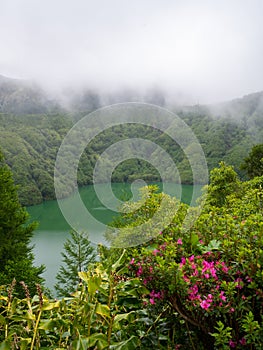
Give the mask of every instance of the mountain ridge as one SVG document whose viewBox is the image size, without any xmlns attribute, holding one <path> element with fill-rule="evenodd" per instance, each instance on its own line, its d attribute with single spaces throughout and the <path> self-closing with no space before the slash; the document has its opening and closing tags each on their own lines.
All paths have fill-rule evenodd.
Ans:
<svg viewBox="0 0 263 350">
<path fill-rule="evenodd" d="M 22 205 L 31 205 L 40 203 L 45 200 L 55 199 L 53 182 L 54 166 L 57 152 L 64 137 L 77 120 L 93 110 L 102 106 L 103 100 L 92 90 L 84 90 L 82 95 L 75 94 L 68 109 L 63 107 L 39 89 L 34 90 L 34 85 L 28 84 L 21 86 L 20 81 L 10 82 L 9 78 L 0 77 L 0 148 L 2 149 L 7 163 L 13 172 L 15 183 L 19 185 L 19 197 Z M 245 175 L 240 170 L 240 165 L 249 152 L 252 146 L 258 143 L 263 143 L 263 92 L 259 92 L 216 105 L 172 106 L 171 110 L 178 114 L 191 128 L 203 149 L 206 157 L 209 170 L 217 166 L 220 160 L 232 165 L 241 177 Z M 137 137 L 157 143 L 167 151 L 174 160 L 180 173 L 182 183 L 191 184 L 192 178 L 189 164 L 181 149 L 168 138 L 154 130 L 134 126 L 129 130 L 122 125 L 99 135 L 83 153 L 79 166 L 78 181 L 79 186 L 92 184 L 93 169 L 98 158 L 110 145 L 127 138 Z M 159 181 L 161 176 L 152 168 L 145 163 L 136 160 L 130 160 L 118 165 L 112 176 L 112 182 L 132 182 L 138 177 L 148 181 L 152 180 Z M 161 91 L 160 96 L 155 95 L 160 104 L 166 104 Z M 1 104 L 5 96 L 11 96 L 12 103 Z M 71 189 L 65 187 L 64 192 L 65 197 L 71 193 Z M 74 153 L 74 148 L 67 151 Z M 7 109 L 1 111 L 2 105 Z M 126 99 L 123 94 L 120 99 Z M 118 102 L 117 95 L 114 102 Z M 169 170 L 167 174 L 169 179 Z"/>
</svg>

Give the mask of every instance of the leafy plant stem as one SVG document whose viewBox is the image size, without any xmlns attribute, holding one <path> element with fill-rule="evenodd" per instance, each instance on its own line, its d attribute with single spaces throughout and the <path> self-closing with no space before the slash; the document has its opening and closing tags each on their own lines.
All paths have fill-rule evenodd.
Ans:
<svg viewBox="0 0 263 350">
<path fill-rule="evenodd" d="M 34 345 L 37 335 L 38 326 L 39 324 L 42 312 L 42 311 L 40 308 L 38 315 L 34 329 L 34 332 L 32 341 L 31 345 L 30 350 L 33 350 L 34 349 Z"/>
</svg>

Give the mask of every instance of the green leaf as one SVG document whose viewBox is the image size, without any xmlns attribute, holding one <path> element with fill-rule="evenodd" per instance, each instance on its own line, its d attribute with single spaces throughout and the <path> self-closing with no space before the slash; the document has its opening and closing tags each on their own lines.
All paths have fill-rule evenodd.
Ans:
<svg viewBox="0 0 263 350">
<path fill-rule="evenodd" d="M 193 246 L 197 244 L 199 240 L 199 236 L 196 234 L 192 234 L 191 236 L 191 240 L 190 241 L 192 245 Z"/>
<path fill-rule="evenodd" d="M 158 248 L 158 244 L 153 244 L 145 248 L 145 251 L 150 252 L 151 252 Z"/>
<path fill-rule="evenodd" d="M 0 344 L 0 350 L 9 350 L 11 349 L 11 345 L 10 341 L 6 340 Z"/>
<path fill-rule="evenodd" d="M 94 333 L 96 334 L 92 334 L 88 339 L 88 345 L 89 347 L 94 346 L 96 345 L 99 350 L 100 348 L 100 350 L 105 348 L 108 347 L 108 343 L 107 336 L 105 334 L 99 333 Z"/>
<path fill-rule="evenodd" d="M 44 330 L 53 330 L 56 325 L 56 322 L 53 320 L 42 320 L 38 328 Z"/>
<path fill-rule="evenodd" d="M 23 316 L 24 319 L 31 320 L 35 320 L 36 318 L 34 314 L 28 310 L 26 313 L 26 316 Z"/>
<path fill-rule="evenodd" d="M 105 305 L 98 303 L 96 306 L 95 313 L 99 314 L 103 316 L 110 317 L 110 308 L 106 305 Z"/>
<path fill-rule="evenodd" d="M 135 311 L 130 311 L 132 312 L 121 314 L 117 314 L 114 319 L 114 322 L 119 322 L 123 320 L 125 320 L 129 322 L 130 322 L 134 319 Z"/>
<path fill-rule="evenodd" d="M 87 350 L 89 346 L 88 343 L 88 339 L 86 338 L 81 337 L 83 336 L 79 336 L 79 338 L 74 341 L 73 341 L 72 345 L 72 349 L 79 350 Z"/>
<path fill-rule="evenodd" d="M 88 284 L 88 292 L 93 295 L 96 291 L 97 290 L 98 290 L 101 284 L 102 280 L 100 275 L 96 275 L 91 277 L 90 278 Z"/>
<path fill-rule="evenodd" d="M 28 344 L 30 344 L 32 340 L 31 338 L 21 338 L 20 345 L 19 343 L 20 347 L 20 350 L 24 350 L 28 349 Z"/>
<path fill-rule="evenodd" d="M 72 347 L 73 349 L 78 350 L 86 350 L 92 347 L 92 348 L 95 347 L 97 348 L 95 349 L 102 350 L 108 347 L 107 335 L 100 333 L 96 333 L 94 334 L 93 334 L 89 337 L 85 337 L 79 336 L 79 338 L 73 342 Z"/>
<path fill-rule="evenodd" d="M 116 272 L 119 267 L 120 267 L 124 256 L 126 252 L 126 249 L 124 249 L 123 252 L 120 257 L 116 262 L 116 263 L 112 265 L 112 269 L 110 269 L 114 272 Z"/>
<path fill-rule="evenodd" d="M 0 315 L 0 324 L 5 325 L 6 324 L 6 320 L 4 316 Z"/>
<path fill-rule="evenodd" d="M 60 301 L 55 301 L 57 302 L 52 302 L 44 303 L 43 307 L 42 308 L 43 311 L 49 310 L 53 310 L 55 308 L 59 308 L 60 304 Z"/>
<path fill-rule="evenodd" d="M 140 344 L 138 337 L 134 336 L 131 337 L 131 338 L 125 341 L 121 342 L 118 343 L 110 346 L 110 349 L 113 350 L 134 350 L 138 348 Z"/>
<path fill-rule="evenodd" d="M 166 335 L 162 335 L 162 334 L 157 338 L 160 340 L 164 341 L 168 341 L 169 339 L 170 338 Z"/>
<path fill-rule="evenodd" d="M 212 240 L 212 242 L 211 240 L 206 248 L 205 246 L 205 252 L 208 252 L 214 250 L 219 250 L 219 248 L 221 244 L 221 242 L 217 240 Z"/>
</svg>

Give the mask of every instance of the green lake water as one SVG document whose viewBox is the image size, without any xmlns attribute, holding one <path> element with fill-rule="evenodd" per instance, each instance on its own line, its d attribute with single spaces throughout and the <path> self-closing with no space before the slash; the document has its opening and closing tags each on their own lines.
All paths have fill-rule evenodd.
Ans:
<svg viewBox="0 0 263 350">
<path fill-rule="evenodd" d="M 34 247 L 35 261 L 36 265 L 45 264 L 46 270 L 43 276 L 46 280 L 46 286 L 52 290 L 56 280 L 55 278 L 61 263 L 61 252 L 63 249 L 63 245 L 67 237 L 69 237 L 69 232 L 71 228 L 61 213 L 57 200 L 53 200 L 38 205 L 32 206 L 27 208 L 32 220 L 39 222 L 38 228 L 35 232 L 32 241 Z M 80 196 L 88 211 L 97 221 L 107 225 L 118 213 L 112 210 L 106 209 L 108 196 L 106 185 L 100 183 L 99 188 L 100 193 L 105 194 L 101 201 L 98 198 L 92 184 L 79 189 Z M 193 186 L 189 185 L 167 184 L 165 192 L 172 196 L 175 196 L 182 201 L 188 204 L 192 201 Z M 132 194 L 129 184 L 118 183 L 111 186 L 113 194 L 121 200 L 128 200 Z M 103 233 L 96 223 L 92 222 L 88 224 L 89 239 L 93 242 L 100 242 L 105 243 Z M 76 196 L 72 195 L 70 198 L 66 199 L 73 213 L 78 217 L 78 208 L 75 203 Z M 140 184 L 135 185 L 133 194 L 136 201 L 139 192 Z M 197 198 L 201 192 L 201 186 L 196 188 Z M 162 183 L 157 184 L 162 190 Z"/>
</svg>

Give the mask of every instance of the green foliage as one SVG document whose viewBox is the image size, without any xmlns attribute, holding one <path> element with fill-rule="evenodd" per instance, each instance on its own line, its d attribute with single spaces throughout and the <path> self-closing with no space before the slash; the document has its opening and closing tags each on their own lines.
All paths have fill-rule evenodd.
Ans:
<svg viewBox="0 0 263 350">
<path fill-rule="evenodd" d="M 206 199 L 208 204 L 212 206 L 221 207 L 226 204 L 227 196 L 233 193 L 240 193 L 240 182 L 237 175 L 232 166 L 227 166 L 224 162 L 220 162 L 219 168 L 214 168 L 210 173 L 210 184 L 207 191 L 207 197 Z"/>
<path fill-rule="evenodd" d="M 221 348 L 219 349 L 225 350 L 229 349 L 229 342 L 231 338 L 232 328 L 228 327 L 225 328 L 224 324 L 220 321 L 218 321 L 218 325 L 214 327 L 217 332 L 212 334 L 212 335 L 215 339 L 215 346 Z"/>
<path fill-rule="evenodd" d="M 57 151 L 66 131 L 71 126 L 71 122 L 67 116 L 52 115 L 47 116 L 43 115 L 32 115 L 20 116 L 0 115 L 0 130 L 1 134 L 0 145 L 2 147 L 6 160 L 12 171 L 15 183 L 19 185 L 18 191 L 20 203 L 24 205 L 38 204 L 45 200 L 54 199 L 55 196 L 53 182 L 54 165 Z M 55 131 L 54 127 L 58 127 Z"/>
<path fill-rule="evenodd" d="M 37 204 L 43 201 L 55 198 L 53 182 L 54 165 L 58 149 L 64 137 L 76 120 L 85 115 L 84 110 L 72 115 L 65 113 L 57 113 L 52 109 L 40 114 L 0 114 L 0 128 L 1 136 L 0 143 L 7 161 L 13 172 L 15 183 L 20 185 L 19 192 L 20 202 L 24 205 L 30 205 Z M 255 113 L 252 107 L 246 108 L 246 103 L 253 106 L 253 100 L 244 100 L 240 121 L 231 118 L 231 114 L 219 113 L 203 108 L 191 107 L 177 111 L 180 117 L 190 126 L 197 137 L 204 151 L 207 160 L 209 171 L 217 166 L 219 162 L 224 161 L 234 166 L 235 171 L 240 175 L 244 176 L 244 172 L 239 169 L 244 158 L 248 156 L 248 151 L 256 140 L 262 139 L 263 131 L 263 126 L 260 120 L 260 112 Z M 111 145 L 119 141 L 134 137 L 150 140 L 156 143 L 169 153 L 177 165 L 181 178 L 181 182 L 185 184 L 191 184 L 193 180 L 191 168 L 189 162 L 176 142 L 166 135 L 155 129 L 142 125 L 131 124 L 127 125 L 117 125 L 101 133 L 93 139 L 83 153 L 80 162 L 78 172 L 78 184 L 81 186 L 93 183 L 93 170 L 98 157 Z M 133 155 L 126 154 L 128 159 L 121 163 L 114 171 L 111 178 L 112 182 L 131 182 L 140 177 L 146 181 L 160 181 L 160 175 L 148 162 L 137 159 L 133 159 Z M 81 104 L 81 111 L 85 106 L 87 113 L 99 106 L 98 99 L 95 94 L 87 92 L 81 98 L 76 100 L 76 105 Z M 62 176 L 63 198 L 72 193 L 73 189 L 67 185 L 66 180 Z M 174 175 L 173 170 L 167 167 L 164 175 L 167 181 Z M 67 149 L 66 153 L 73 155 L 76 151 L 73 146 Z M 107 167 L 104 173 L 99 174 L 102 182 L 105 178 Z M 158 160 L 158 153 L 152 153 L 153 160 Z M 76 135 L 76 139 L 79 139 L 80 135 Z M 202 184 L 202 175 L 199 180 Z"/>
<path fill-rule="evenodd" d="M 121 262 L 107 272 L 98 264 L 88 272 L 79 272 L 82 283 L 78 290 L 71 297 L 56 301 L 48 300 L 38 287 L 38 294 L 32 298 L 20 299 L 14 298 L 10 290 L 7 296 L 3 290 L 0 294 L 0 348 L 17 347 L 23 349 L 105 349 L 134 350 L 140 348 L 150 335 L 142 329 L 150 331 L 151 326 L 144 326 L 147 315 L 143 309 L 142 295 L 148 292 L 146 288 L 140 285 L 140 281 L 136 278 L 123 279 L 119 274 Z"/>
<path fill-rule="evenodd" d="M 27 293 L 24 300 L 12 296 L 12 285 L 7 292 L 3 287 L 0 293 L 0 345 L 3 349 L 15 347 L 37 349 L 43 348 L 56 349 L 70 348 L 77 349 L 179 349 L 184 350 L 193 349 L 204 350 L 237 348 L 257 350 L 262 348 L 263 334 L 262 316 L 263 312 L 263 281 L 262 277 L 263 255 L 263 193 L 262 189 L 263 177 L 257 177 L 251 181 L 240 182 L 231 167 L 221 164 L 220 168 L 214 171 L 208 190 L 208 200 L 196 222 L 189 229 L 182 225 L 187 210 L 195 212 L 196 208 L 189 208 L 184 204 L 179 204 L 170 225 L 141 245 L 127 249 L 99 247 L 100 261 L 89 267 L 88 271 L 81 271 L 78 275 L 81 281 L 75 293 L 68 297 L 58 301 L 48 300 L 38 288 L 38 295 L 31 299 Z M 125 203 L 126 208 L 135 209 L 132 213 L 127 211 L 113 224 L 123 228 L 137 225 L 150 218 L 155 213 L 163 195 L 155 192 L 154 186 L 141 192 L 145 199 L 136 203 Z M 210 204 L 211 197 L 216 187 L 226 199 L 218 205 Z M 143 234 L 150 235 L 153 229 L 150 225 Z M 230 182 L 228 187 L 222 186 L 224 182 L 221 177 Z M 116 238 L 109 233 L 108 239 L 113 242 Z"/>
<path fill-rule="evenodd" d="M 40 276 L 44 269 L 44 267 L 34 267 L 33 262 L 34 258 L 32 252 L 32 247 L 30 247 L 30 241 L 33 234 L 36 224 L 27 224 L 28 216 L 26 209 L 22 208 L 18 200 L 17 189 L 13 181 L 11 173 L 8 167 L 5 163 L 2 155 L 0 152 L 0 242 L 0 284 L 10 284 L 14 278 L 18 281 L 24 281 L 28 284 L 30 292 L 35 291 L 35 283 L 43 282 L 43 280 Z M 18 285 L 16 291 L 20 296 L 23 295 L 23 288 Z"/>
<path fill-rule="evenodd" d="M 113 228 L 109 228 L 106 233 L 105 236 L 109 243 L 114 247 L 133 246 L 146 242 L 152 238 L 157 236 L 164 226 L 165 227 L 172 220 L 176 211 L 178 211 L 178 216 L 182 215 L 186 207 L 176 199 L 169 196 L 163 193 L 159 193 L 159 188 L 155 185 L 150 185 L 140 190 L 141 194 L 141 198 L 137 203 L 126 202 L 122 209 L 125 212 L 112 223 Z M 122 231 L 116 230 L 115 227 L 123 229 Z"/>
<path fill-rule="evenodd" d="M 246 171 L 249 178 L 253 178 L 257 176 L 262 176 L 263 174 L 263 144 L 261 144 L 253 146 L 248 156 L 248 157 L 245 158 L 243 163 L 241 164 L 241 168 L 245 170 Z"/>
<path fill-rule="evenodd" d="M 183 349 L 193 348 L 200 349 L 226 349 L 230 347 L 243 348 L 246 344 L 252 349 L 260 349 L 262 342 L 263 326 L 261 317 L 262 313 L 263 291 L 262 273 L 263 255 L 263 234 L 262 177 L 249 181 L 241 183 L 232 168 L 222 163 L 218 169 L 214 169 L 211 175 L 211 181 L 207 191 L 208 200 L 200 216 L 191 229 L 187 230 L 181 226 L 184 211 L 178 211 L 169 227 L 147 243 L 136 248 L 130 248 L 127 253 L 128 276 L 136 276 L 151 291 L 148 295 L 148 307 L 153 315 L 156 310 L 166 310 L 163 316 L 167 325 L 170 329 L 169 338 L 176 344 L 180 344 Z M 120 220 L 122 226 L 129 226 L 132 221 L 137 222 L 137 212 L 124 214 Z M 147 202 L 150 210 L 154 210 L 154 200 Z M 169 323 L 171 313 L 176 313 L 177 317 L 173 319 L 173 323 Z M 115 253 L 110 250 L 106 255 L 110 256 Z M 180 325 L 182 321 L 184 325 L 184 330 Z"/>
<path fill-rule="evenodd" d="M 95 249 L 92 247 L 87 234 L 83 233 L 79 233 L 75 231 L 71 231 L 70 234 L 71 237 L 64 242 L 64 251 L 61 253 L 63 258 L 63 264 L 60 268 L 56 278 L 58 282 L 56 283 L 55 288 L 59 296 L 66 296 L 70 294 L 75 291 L 80 281 L 77 273 L 88 269 L 90 264 L 95 262 L 96 256 Z"/>
</svg>

